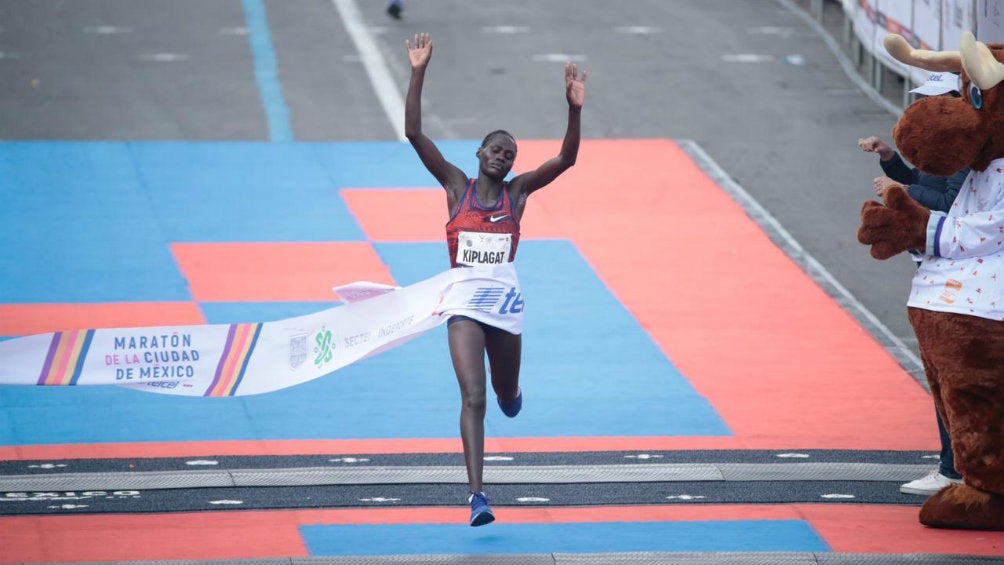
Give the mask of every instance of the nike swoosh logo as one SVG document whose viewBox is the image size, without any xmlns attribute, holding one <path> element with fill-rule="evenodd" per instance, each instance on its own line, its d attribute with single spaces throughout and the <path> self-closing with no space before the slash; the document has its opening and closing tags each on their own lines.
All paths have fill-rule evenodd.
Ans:
<svg viewBox="0 0 1004 565">
<path fill-rule="evenodd" d="M 500 215 L 493 215 L 488 218 L 488 220 L 492 223 L 496 223 L 510 216 L 507 214 L 502 214 Z"/>
</svg>

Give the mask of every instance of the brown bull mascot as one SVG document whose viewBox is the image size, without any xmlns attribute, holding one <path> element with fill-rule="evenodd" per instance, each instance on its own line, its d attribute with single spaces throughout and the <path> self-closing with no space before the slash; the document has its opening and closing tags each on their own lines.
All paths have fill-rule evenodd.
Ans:
<svg viewBox="0 0 1004 565">
<path fill-rule="evenodd" d="M 886 36 L 885 49 L 900 62 L 931 71 L 961 72 L 962 97 L 931 97 L 916 101 L 905 110 L 892 131 L 895 142 L 904 157 L 921 170 L 934 175 L 949 175 L 967 166 L 972 169 L 948 214 L 933 212 L 915 203 L 900 186 L 887 192 L 884 204 L 866 202 L 862 209 L 858 241 L 871 246 L 871 256 L 882 260 L 911 249 L 922 256 L 908 300 L 908 314 L 917 338 L 927 378 L 937 409 L 949 428 L 957 469 L 964 475 L 964 484 L 948 486 L 929 498 L 920 509 L 919 522 L 931 527 L 1004 531 L 1004 271 L 1004 44 L 982 44 L 966 31 L 959 51 L 933 51 L 913 49 L 900 35 Z"/>
</svg>

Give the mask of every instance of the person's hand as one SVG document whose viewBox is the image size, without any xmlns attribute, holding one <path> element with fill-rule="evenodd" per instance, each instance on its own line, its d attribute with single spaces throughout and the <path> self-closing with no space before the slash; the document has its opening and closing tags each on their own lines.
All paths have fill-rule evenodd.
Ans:
<svg viewBox="0 0 1004 565">
<path fill-rule="evenodd" d="M 885 200 L 887 191 L 893 186 L 899 186 L 906 189 L 903 185 L 886 176 L 883 176 L 873 179 L 873 188 L 876 195 L 881 199 Z"/>
<path fill-rule="evenodd" d="M 885 161 L 891 159 L 895 151 L 883 140 L 876 136 L 871 136 L 866 138 L 862 138 L 858 140 L 858 144 L 859 148 L 866 152 L 878 153 L 881 160 Z"/>
<path fill-rule="evenodd" d="M 577 67 L 574 63 L 568 62 L 565 66 L 566 97 L 570 107 L 576 108 L 580 108 L 584 105 L 585 91 L 586 72 L 582 71 L 580 79 Z"/>
<path fill-rule="evenodd" d="M 414 36 L 414 44 L 406 39 L 406 45 L 412 69 L 424 69 L 431 59 L 433 44 L 429 33 L 419 33 Z"/>
</svg>

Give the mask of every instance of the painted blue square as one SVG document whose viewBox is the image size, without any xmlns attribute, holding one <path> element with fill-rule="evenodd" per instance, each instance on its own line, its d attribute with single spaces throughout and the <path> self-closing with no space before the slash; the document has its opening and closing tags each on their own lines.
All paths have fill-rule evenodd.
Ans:
<svg viewBox="0 0 1004 565">
<path fill-rule="evenodd" d="M 119 143 L 90 143 L 6 142 L 0 144 L 0 282 L 0 303 L 20 303 L 182 301 L 192 299 L 186 283 L 175 263 L 169 247 L 170 241 L 149 201 L 129 146 Z"/>
<path fill-rule="evenodd" d="M 75 443 L 191 441 L 234 439 L 248 439 L 259 437 L 257 415 L 241 398 L 216 399 L 167 396 L 112 387 L 53 387 L 3 386 L 0 392 L 0 445 L 29 445 Z M 260 437 L 269 437 L 275 430 L 263 430 Z"/>
<path fill-rule="evenodd" d="M 151 206 L 162 225 L 166 237 L 173 242 L 289 242 L 362 241 L 364 237 L 357 223 L 340 196 L 338 178 L 344 171 L 325 168 L 310 146 L 302 144 L 245 143 L 131 143 L 130 147 Z"/>
<path fill-rule="evenodd" d="M 525 524 L 497 522 L 487 527 L 472 528 L 465 524 L 348 525 L 301 525 L 300 532 L 311 556 L 389 555 L 468 555 L 515 554 L 665 552 L 824 552 L 830 549 L 806 522 L 798 520 L 769 520 L 755 521 L 735 520 L 731 521 L 556 523 Z"/>
</svg>

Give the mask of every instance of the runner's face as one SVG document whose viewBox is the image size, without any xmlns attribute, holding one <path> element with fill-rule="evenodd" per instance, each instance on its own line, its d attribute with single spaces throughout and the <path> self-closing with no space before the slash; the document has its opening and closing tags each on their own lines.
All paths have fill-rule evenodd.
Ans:
<svg viewBox="0 0 1004 565">
<path fill-rule="evenodd" d="M 511 171 L 516 155 L 516 146 L 514 141 L 507 136 L 499 134 L 492 137 L 477 153 L 480 161 L 480 171 L 491 178 L 502 179 Z"/>
</svg>

